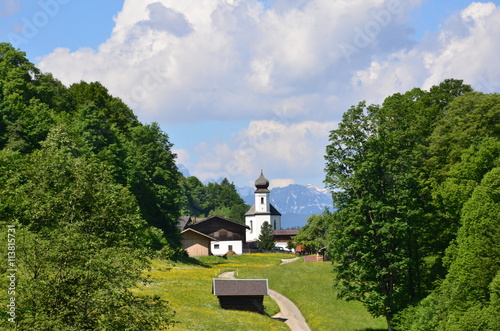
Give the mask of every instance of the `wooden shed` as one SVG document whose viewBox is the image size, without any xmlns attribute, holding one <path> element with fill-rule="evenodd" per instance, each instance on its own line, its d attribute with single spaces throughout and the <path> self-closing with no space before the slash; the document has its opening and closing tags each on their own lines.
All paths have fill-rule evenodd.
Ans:
<svg viewBox="0 0 500 331">
<path fill-rule="evenodd" d="M 221 308 L 226 309 L 242 310 L 256 312 L 264 314 L 264 307 L 263 303 L 264 295 L 269 295 L 267 279 L 213 279 L 213 294 L 218 297 Z"/>
<path fill-rule="evenodd" d="M 210 242 L 216 239 L 212 237 L 190 228 L 189 228 L 181 232 L 182 240 L 181 238 L 182 244 L 182 248 L 187 252 L 189 256 L 205 256 L 210 255 Z"/>
</svg>

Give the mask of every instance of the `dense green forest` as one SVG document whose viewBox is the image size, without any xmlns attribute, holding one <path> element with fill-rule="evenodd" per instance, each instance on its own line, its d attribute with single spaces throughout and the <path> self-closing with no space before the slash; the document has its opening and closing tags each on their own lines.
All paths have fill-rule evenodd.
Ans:
<svg viewBox="0 0 500 331">
<path fill-rule="evenodd" d="M 205 185 L 196 177 L 192 176 L 181 179 L 181 184 L 185 198 L 184 204 L 182 206 L 182 214 L 201 217 L 206 217 L 216 215 L 228 218 L 237 222 L 244 223 L 244 215 L 250 207 L 246 205 L 244 201 L 237 192 L 235 185 L 225 178 L 219 183 L 211 182 Z"/>
<path fill-rule="evenodd" d="M 20 330 L 150 330 L 170 325 L 173 313 L 165 302 L 155 297 L 132 295 L 129 289 L 144 280 L 140 273 L 149 266 L 148 257 L 158 254 L 169 257 L 180 253 L 180 239 L 176 224 L 185 198 L 182 193 L 181 176 L 177 169 L 168 136 L 155 124 L 143 125 L 121 100 L 110 95 L 102 84 L 82 82 L 66 87 L 49 74 L 42 73 L 26 59 L 25 54 L 2 42 L 0 48 L 0 223 L 3 230 L 10 231 L 0 239 L 2 247 L 9 247 L 15 254 L 9 255 L 9 266 L 14 272 L 2 268 L 2 278 L 12 275 L 15 286 L 9 293 L 1 291 L 3 307 L 14 299 L 16 314 L 7 314 L 4 308 L 0 314 L 3 327 L 15 326 Z M 6 256 L 2 255 L 2 267 L 7 266 Z"/>
<path fill-rule="evenodd" d="M 12 262 L 11 269 L 15 269 L 15 288 L 11 294 L 2 291 L 1 297 L 3 304 L 15 299 L 15 317 L 1 312 L 0 326 L 12 326 L 14 321 L 19 330 L 150 330 L 170 325 L 173 314 L 166 303 L 157 298 L 131 294 L 129 289 L 144 280 L 140 273 L 149 266 L 149 257 L 176 258 L 182 256 L 177 220 L 182 215 L 209 216 L 218 214 L 241 222 L 248 208 L 236 192 L 235 186 L 226 179 L 219 183 L 202 184 L 196 177 L 183 178 L 177 168 L 168 135 L 156 124 L 142 124 L 126 104 L 109 94 L 106 88 L 97 82 L 81 82 L 67 87 L 47 73 L 41 73 L 26 57 L 24 53 L 5 43 L 0 43 L 0 225 L 7 235 L 0 238 L 1 245 L 15 251 L 8 262 L 2 254 L 2 265 Z M 7 279 L 9 272 L 2 268 L 2 278 Z"/>
<path fill-rule="evenodd" d="M 337 129 L 332 131 L 326 154 L 326 182 L 332 190 L 336 209 L 327 223 L 329 248 L 336 274 L 335 285 L 342 298 L 362 301 L 373 315 L 386 317 L 389 329 L 406 330 L 500 330 L 500 95 L 475 92 L 461 81 L 449 79 L 425 91 L 417 88 L 402 94 L 395 94 L 386 98 L 382 105 L 366 105 L 363 101 L 347 111 Z M 316 223 L 311 220 L 309 228 Z"/>
</svg>

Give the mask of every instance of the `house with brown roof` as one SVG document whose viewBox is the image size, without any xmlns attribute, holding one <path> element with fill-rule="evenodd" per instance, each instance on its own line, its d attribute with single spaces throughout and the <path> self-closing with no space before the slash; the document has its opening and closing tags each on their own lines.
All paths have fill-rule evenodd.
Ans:
<svg viewBox="0 0 500 331">
<path fill-rule="evenodd" d="M 293 243 L 294 237 L 301 231 L 298 229 L 288 229 L 280 230 L 282 229 L 278 230 L 273 230 L 273 234 L 275 239 L 275 246 L 278 247 L 283 247 L 284 250 L 288 250 L 288 242 L 292 241 Z"/>
<path fill-rule="evenodd" d="M 195 245 L 194 241 L 198 240 L 198 249 L 191 249 L 192 252 L 203 253 L 202 255 L 223 255 L 229 251 L 233 251 L 237 254 L 242 254 L 243 250 L 243 245 L 246 240 L 246 232 L 248 227 L 245 225 L 220 216 L 214 216 L 206 218 L 186 217 L 181 217 L 178 222 L 178 227 L 181 232 L 183 247 L 192 247 Z M 200 246 L 205 247 L 207 240 L 210 241 L 208 253 L 205 254 L 205 250 L 200 248 Z M 191 231 L 185 231 L 189 229 Z M 189 254 L 193 256 L 195 254 Z"/>
</svg>

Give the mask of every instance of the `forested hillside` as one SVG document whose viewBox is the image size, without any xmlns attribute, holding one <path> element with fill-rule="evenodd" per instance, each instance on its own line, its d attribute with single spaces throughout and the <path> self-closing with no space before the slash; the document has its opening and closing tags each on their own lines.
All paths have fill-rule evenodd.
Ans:
<svg viewBox="0 0 500 331">
<path fill-rule="evenodd" d="M 205 185 L 195 176 L 188 176 L 190 177 L 180 179 L 185 199 L 182 209 L 182 214 L 188 216 L 208 217 L 216 215 L 228 218 L 237 222 L 244 223 L 244 215 L 250 207 L 244 201 L 237 192 L 235 185 L 225 178 L 219 183 L 211 182 Z"/>
<path fill-rule="evenodd" d="M 367 105 L 362 102 L 348 110 L 338 128 L 331 132 L 327 153 L 326 181 L 332 190 L 336 210 L 330 217 L 328 242 L 336 273 L 336 286 L 343 298 L 362 301 L 373 315 L 386 317 L 389 329 L 408 330 L 500 330 L 500 95 L 473 92 L 471 87 L 457 80 L 447 80 L 427 91 L 416 88 L 403 94 L 395 94 L 385 99 L 382 105 Z"/>
<path fill-rule="evenodd" d="M 2 231 L 1 245 L 5 250 L 9 242 L 9 261 L 2 253 L 2 279 L 12 276 L 11 291 L 1 291 L 2 306 L 12 302 L 15 308 L 8 314 L 2 309 L 0 322 L 5 327 L 16 325 L 19 330 L 151 330 L 170 324 L 172 314 L 165 302 L 157 298 L 131 294 L 130 289 L 141 280 L 141 273 L 148 265 L 148 256 L 159 250 L 166 257 L 179 252 L 180 239 L 175 225 L 184 199 L 180 182 L 181 176 L 177 169 L 168 136 L 156 124 L 142 125 L 131 110 L 119 99 L 110 95 L 102 84 L 81 82 L 66 88 L 49 74 L 42 73 L 26 59 L 25 54 L 4 43 L 0 43 L 0 224 Z M 11 271 L 6 271 L 7 261 Z"/>
</svg>

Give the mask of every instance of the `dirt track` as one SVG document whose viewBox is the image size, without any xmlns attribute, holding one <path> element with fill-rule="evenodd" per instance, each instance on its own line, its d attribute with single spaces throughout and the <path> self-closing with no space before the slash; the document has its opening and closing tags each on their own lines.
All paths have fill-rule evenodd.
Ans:
<svg viewBox="0 0 500 331">
<path fill-rule="evenodd" d="M 309 331 L 311 330 L 307 324 L 303 316 L 297 306 L 290 300 L 286 297 L 279 293 L 269 288 L 269 294 L 272 299 L 276 301 L 280 308 L 280 312 L 272 317 L 272 318 L 281 320 L 282 321 L 289 326 L 292 331 Z M 234 278 L 235 272 L 231 271 L 232 272 L 226 272 L 220 275 L 219 274 L 219 278 Z M 290 263 L 295 261 L 299 258 L 294 258 L 292 259 L 288 259 L 282 260 L 282 264 Z"/>
</svg>

